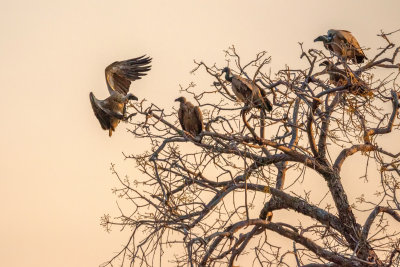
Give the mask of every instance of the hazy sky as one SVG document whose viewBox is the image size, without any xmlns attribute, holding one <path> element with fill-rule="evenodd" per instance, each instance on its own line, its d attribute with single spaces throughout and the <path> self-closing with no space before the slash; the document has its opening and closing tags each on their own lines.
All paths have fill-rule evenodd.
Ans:
<svg viewBox="0 0 400 267">
<path fill-rule="evenodd" d="M 109 235 L 99 226 L 100 218 L 104 213 L 117 214 L 114 196 L 110 189 L 118 184 L 109 171 L 110 162 L 118 163 L 117 168 L 126 173 L 132 171 L 133 163 L 124 161 L 121 152 L 133 153 L 141 151 L 140 143 L 126 132 L 126 124 L 121 123 L 111 139 L 102 129 L 91 111 L 88 95 L 92 90 L 100 100 L 108 95 L 104 77 L 104 68 L 112 62 L 147 54 L 153 57 L 152 71 L 143 79 L 134 83 L 134 94 L 140 98 L 145 98 L 167 108 L 177 104 L 172 101 L 179 95 L 179 84 L 186 84 L 196 78 L 188 73 L 193 67 L 193 59 L 224 63 L 222 50 L 233 44 L 247 60 L 261 50 L 267 50 L 272 57 L 272 68 L 277 70 L 287 64 L 294 66 L 299 63 L 299 50 L 297 42 L 302 41 L 307 48 L 314 47 L 321 48 L 321 44 L 314 44 L 312 39 L 332 28 L 347 29 L 354 33 L 362 46 L 372 47 L 366 54 L 373 53 L 382 42 L 376 35 L 382 29 L 390 31 L 400 28 L 400 0 L 386 1 L 320 1 L 221 1 L 217 0 L 147 1 L 109 1 L 1 0 L 0 23 L 0 75 L 2 98 L 0 109 L 2 126 L 0 133 L 0 265 L 9 267 L 20 266 L 74 266 L 78 267 L 97 266 L 109 258 L 119 249 L 126 234 L 115 230 Z"/>
</svg>

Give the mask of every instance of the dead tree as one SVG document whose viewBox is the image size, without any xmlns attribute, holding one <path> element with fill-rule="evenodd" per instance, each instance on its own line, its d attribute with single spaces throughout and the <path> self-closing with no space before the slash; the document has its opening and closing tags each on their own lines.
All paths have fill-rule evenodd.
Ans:
<svg viewBox="0 0 400 267">
<path fill-rule="evenodd" d="M 122 185 L 114 192 L 126 202 L 120 209 L 121 213 L 118 217 L 104 216 L 101 224 L 108 230 L 114 227 L 122 227 L 128 235 L 126 245 L 103 266 L 400 266 L 400 194 L 399 107 L 400 89 L 398 80 L 400 67 L 398 56 L 400 48 L 390 41 L 393 33 L 377 35 L 385 45 L 363 65 L 353 65 L 326 52 L 314 49 L 305 50 L 300 43 L 301 57 L 304 61 L 304 68 L 293 69 L 288 67 L 272 75 L 268 68 L 270 60 L 266 52 L 259 52 L 253 60 L 245 63 L 232 45 L 225 53 L 226 65 L 218 66 L 195 61 L 194 72 L 202 72 L 208 75 L 207 86 L 200 88 L 193 83 L 178 93 L 196 102 L 203 112 L 205 130 L 201 133 L 202 143 L 180 129 L 175 110 L 169 111 L 145 101 L 130 105 L 130 112 L 137 114 L 130 120 L 129 130 L 135 138 L 143 138 L 151 148 L 142 154 L 124 156 L 135 163 L 138 171 L 134 178 L 122 177 L 113 165 L 111 169 Z M 221 70 L 228 65 L 237 74 L 251 80 L 266 92 L 273 105 L 273 112 L 264 114 L 257 109 L 237 101 L 228 82 L 221 76 Z M 362 182 L 375 187 L 375 194 L 359 196 L 352 204 L 349 195 L 360 181 L 357 177 L 343 177 L 342 166 L 353 158 L 353 164 L 362 164 L 365 171 Z M 326 60 L 332 62 L 346 74 L 347 83 L 335 86 L 330 83 L 326 71 L 317 65 Z M 351 90 L 358 80 L 368 87 L 368 94 L 360 95 Z M 302 187 L 309 178 L 320 184 L 318 193 Z M 383 146 L 380 141 L 387 137 L 397 140 L 394 146 Z M 344 188 L 343 179 L 352 179 L 355 186 Z M 368 161 L 354 160 L 354 154 L 361 154 Z M 312 196 L 325 191 L 321 200 Z"/>
</svg>

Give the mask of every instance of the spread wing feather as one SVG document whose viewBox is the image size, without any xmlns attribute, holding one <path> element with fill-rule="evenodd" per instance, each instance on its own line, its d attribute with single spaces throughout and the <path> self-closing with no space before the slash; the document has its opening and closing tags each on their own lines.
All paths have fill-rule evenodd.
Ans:
<svg viewBox="0 0 400 267">
<path fill-rule="evenodd" d="M 110 119 L 109 115 L 106 112 L 105 113 L 101 107 L 101 105 L 98 100 L 94 97 L 93 93 L 91 92 L 89 96 L 90 96 L 90 100 L 92 108 L 96 117 L 100 123 L 102 129 L 106 130 L 110 128 Z"/>
<path fill-rule="evenodd" d="M 105 73 L 107 86 L 111 95 L 115 91 L 125 95 L 129 92 L 129 89 L 131 82 L 139 79 L 143 76 L 147 75 L 147 71 L 151 70 L 151 65 L 149 65 L 152 59 L 144 55 L 144 56 L 139 57 L 123 61 L 118 61 L 111 64 L 105 69 Z"/>
</svg>

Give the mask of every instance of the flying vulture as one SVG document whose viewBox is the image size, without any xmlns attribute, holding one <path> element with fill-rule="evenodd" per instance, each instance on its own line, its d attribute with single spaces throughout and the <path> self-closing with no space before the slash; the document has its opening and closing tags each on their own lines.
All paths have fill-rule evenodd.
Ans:
<svg viewBox="0 0 400 267">
<path fill-rule="evenodd" d="M 325 69 L 329 75 L 329 82 L 335 86 L 337 87 L 346 85 L 349 79 L 351 83 L 349 90 L 352 94 L 357 95 L 366 96 L 369 92 L 367 84 L 363 81 L 358 78 L 352 73 L 339 68 L 334 64 L 328 60 L 324 60 L 320 65 L 321 66 L 325 66 Z"/>
<path fill-rule="evenodd" d="M 201 133 L 204 128 L 202 113 L 198 106 L 194 106 L 191 102 L 187 101 L 185 97 L 180 97 L 174 100 L 177 102 L 180 102 L 180 106 L 178 111 L 178 115 L 179 121 L 183 130 L 187 132 L 188 132 L 195 137 L 196 136 Z M 201 138 L 200 141 L 201 143 Z"/>
<path fill-rule="evenodd" d="M 112 137 L 112 131 L 114 131 L 120 121 L 124 119 L 127 104 L 129 100 L 137 100 L 138 98 L 132 94 L 128 93 L 131 82 L 142 78 L 140 76 L 145 76 L 152 66 L 148 65 L 151 61 L 151 58 L 144 56 L 139 57 L 123 61 L 115 62 L 109 65 L 105 70 L 106 81 L 110 96 L 103 100 L 98 100 L 91 91 L 90 94 L 90 101 L 95 115 L 99 121 L 102 129 L 109 131 L 109 136 Z"/>
<path fill-rule="evenodd" d="M 364 53 L 355 37 L 348 31 L 344 30 L 336 30 L 330 29 L 326 35 L 322 35 L 316 38 L 313 42 L 322 41 L 326 49 L 332 51 L 336 55 L 350 60 L 354 63 L 363 63 L 367 58 Z"/>
<path fill-rule="evenodd" d="M 270 112 L 272 109 L 272 104 L 268 99 L 264 90 L 260 88 L 254 83 L 248 79 L 243 78 L 238 75 L 232 75 L 230 68 L 226 67 L 222 70 L 222 74 L 225 73 L 225 79 L 231 83 L 232 89 L 238 100 L 245 103 L 247 105 L 251 104 L 251 106 L 254 106 L 264 111 Z"/>
</svg>

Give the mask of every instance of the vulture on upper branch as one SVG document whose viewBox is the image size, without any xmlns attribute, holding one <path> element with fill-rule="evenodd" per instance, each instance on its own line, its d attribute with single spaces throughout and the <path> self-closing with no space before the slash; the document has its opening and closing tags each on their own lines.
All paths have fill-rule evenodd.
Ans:
<svg viewBox="0 0 400 267">
<path fill-rule="evenodd" d="M 332 51 L 336 55 L 350 60 L 354 63 L 363 63 L 367 58 L 364 53 L 355 37 L 348 31 L 344 30 L 336 30 L 330 29 L 327 35 L 322 35 L 316 38 L 313 42 L 322 41 L 326 49 Z"/>
<path fill-rule="evenodd" d="M 253 106 L 262 110 L 270 112 L 272 109 L 272 104 L 268 99 L 266 94 L 264 90 L 260 88 L 254 83 L 248 79 L 243 78 L 238 75 L 232 75 L 230 68 L 226 67 L 222 70 L 222 74 L 225 73 L 225 79 L 231 83 L 232 89 L 238 100 L 243 102 L 247 105 Z"/>
<path fill-rule="evenodd" d="M 183 130 L 187 132 L 188 132 L 195 137 L 196 136 L 201 133 L 204 128 L 202 113 L 198 106 L 194 106 L 191 102 L 187 101 L 185 97 L 180 97 L 174 100 L 181 103 L 178 111 L 178 115 L 179 121 Z M 200 141 L 201 143 L 201 138 Z"/>
<path fill-rule="evenodd" d="M 329 82 L 337 87 L 341 86 L 345 86 L 350 79 L 351 84 L 349 88 L 350 93 L 357 95 L 365 96 L 370 93 L 370 91 L 366 83 L 358 78 L 350 71 L 346 71 L 337 67 L 336 65 L 329 61 L 325 59 L 319 66 L 325 66 L 325 69 L 329 75 Z"/>
<path fill-rule="evenodd" d="M 128 93 L 131 82 L 139 79 L 146 74 L 146 72 L 150 70 L 151 66 L 147 65 L 152 61 L 149 57 L 143 56 L 119 62 L 118 61 L 111 64 L 105 69 L 105 73 L 106 81 L 110 96 L 103 100 L 98 100 L 91 91 L 90 94 L 90 101 L 95 115 L 99 121 L 102 129 L 109 131 L 109 135 L 111 138 L 113 132 L 122 119 L 124 119 L 126 109 L 126 105 L 129 100 L 137 100 L 138 98 L 132 94 Z"/>
</svg>

